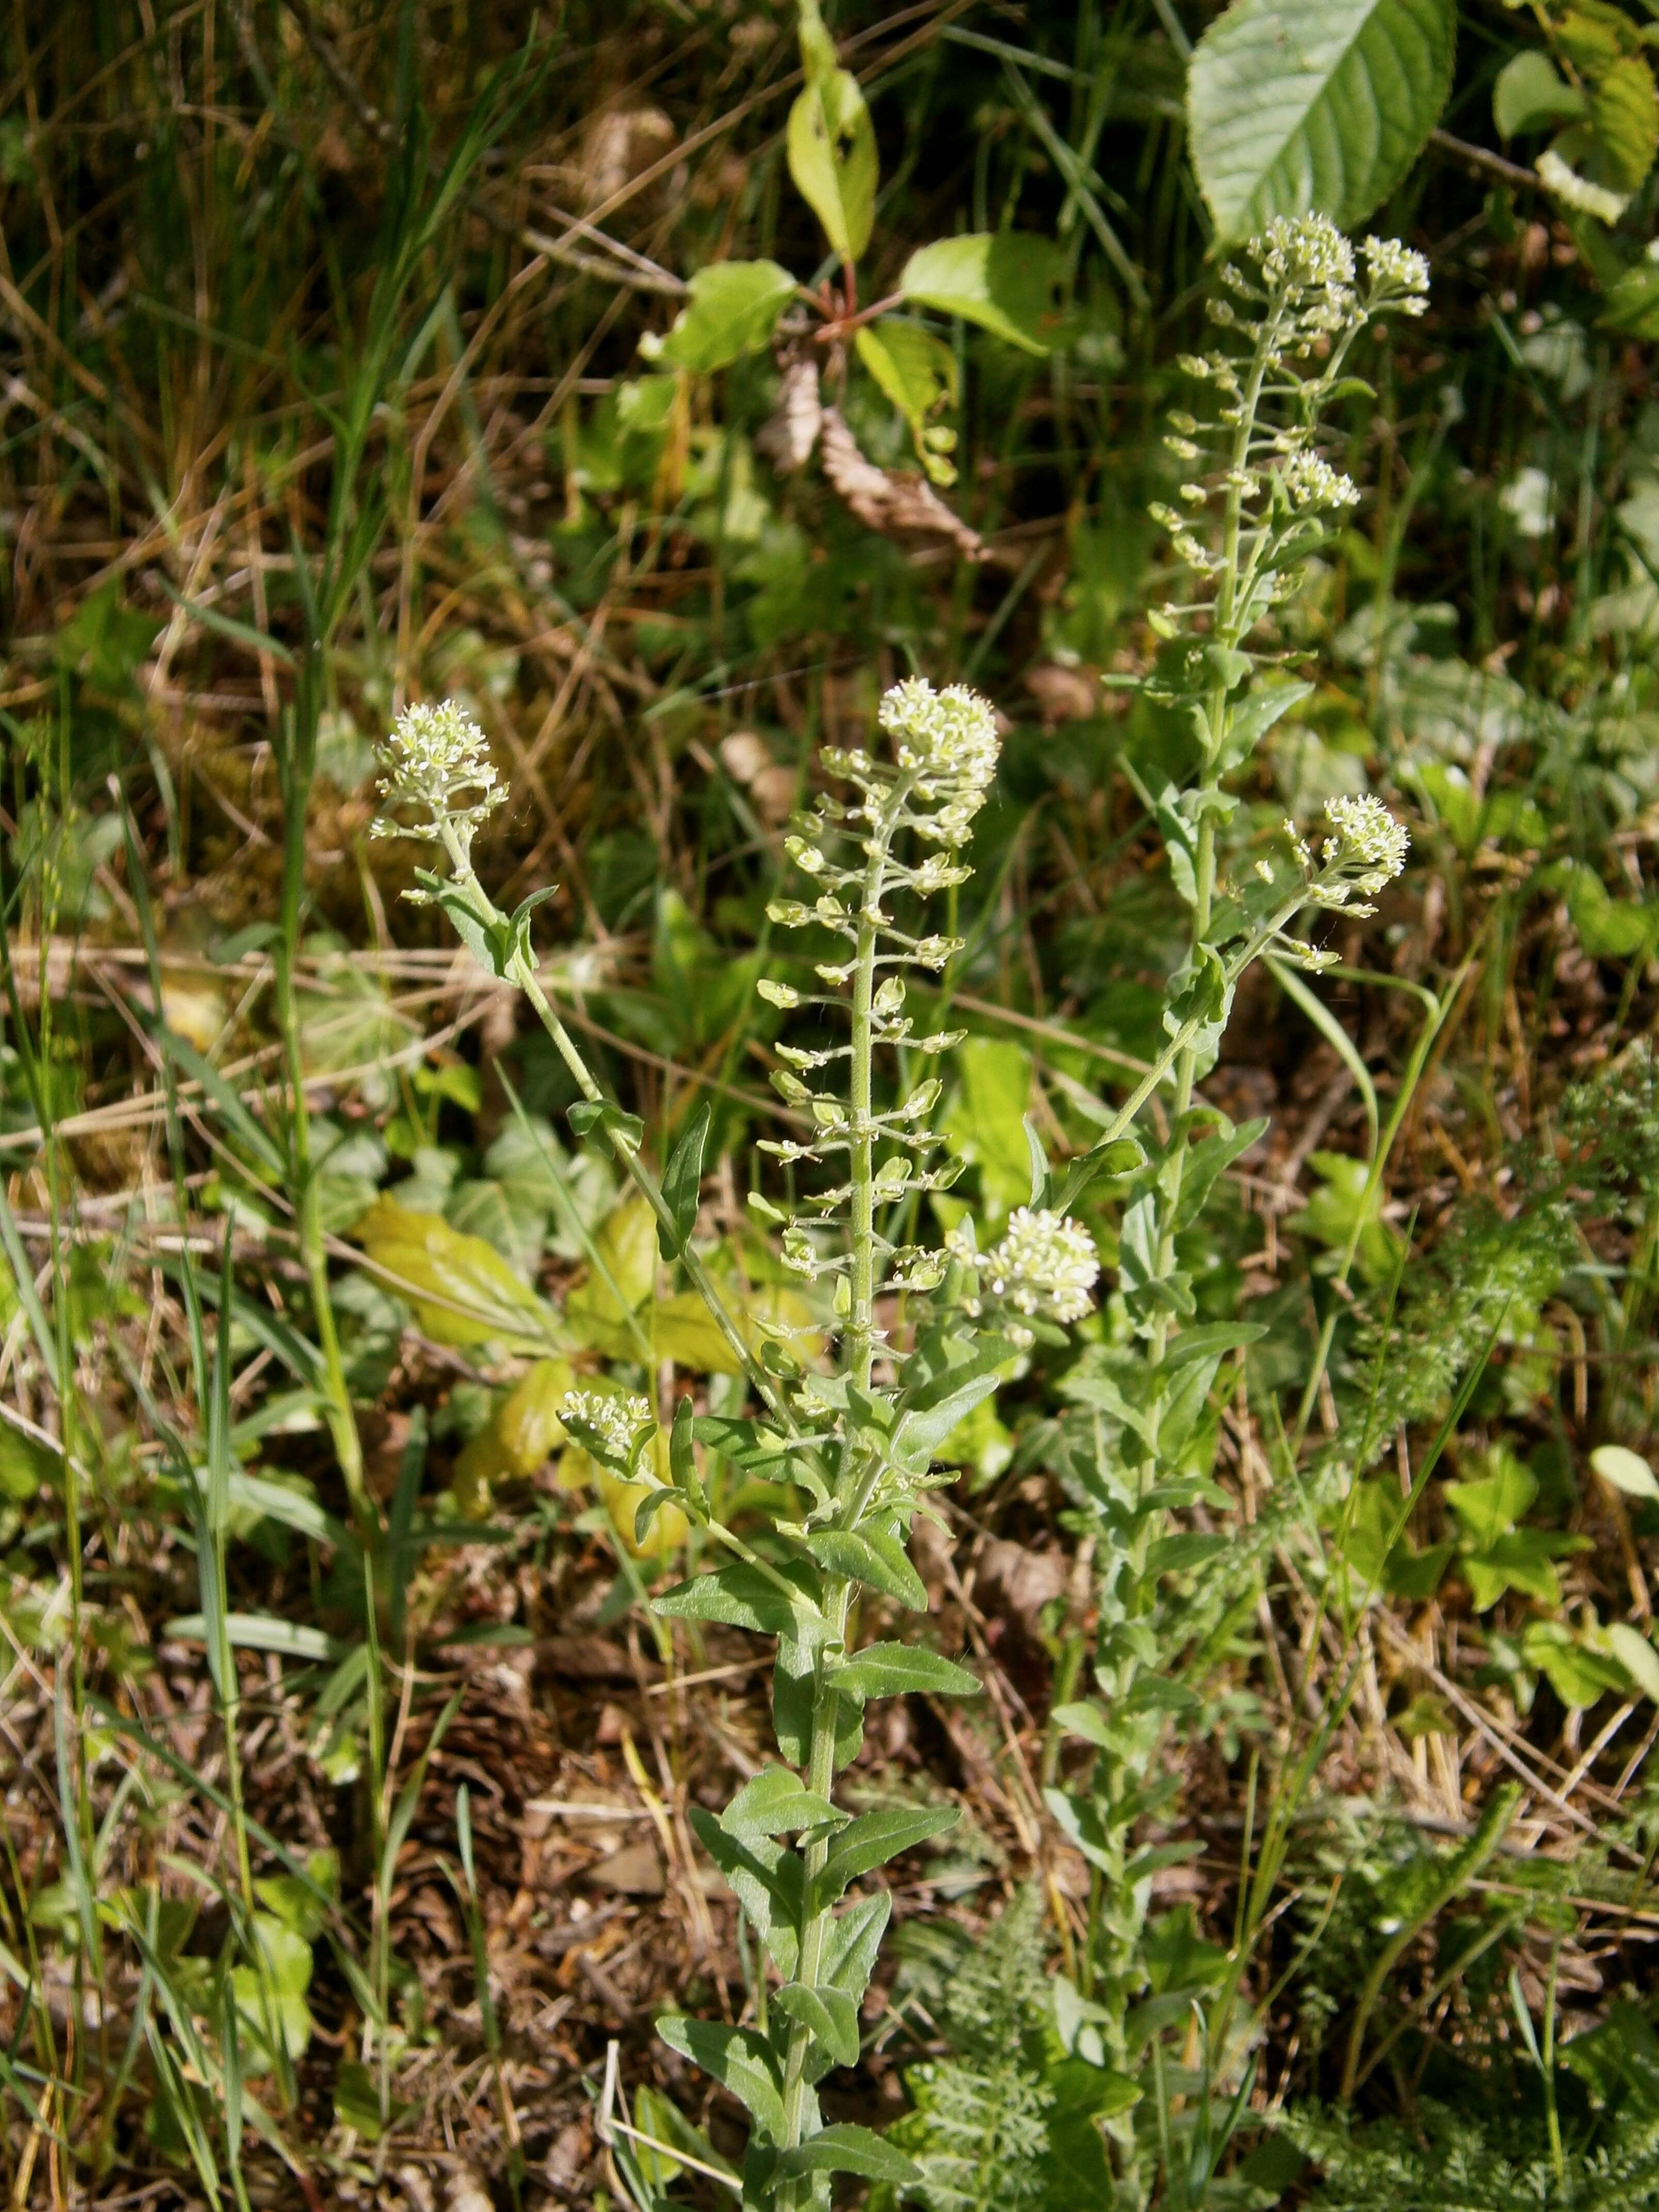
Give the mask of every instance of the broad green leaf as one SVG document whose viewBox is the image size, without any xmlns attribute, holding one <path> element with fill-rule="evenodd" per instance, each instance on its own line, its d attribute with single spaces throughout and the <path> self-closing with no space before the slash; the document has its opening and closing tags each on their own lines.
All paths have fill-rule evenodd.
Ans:
<svg viewBox="0 0 1659 2212">
<path fill-rule="evenodd" d="M 858 80 L 839 66 L 816 0 L 799 0 L 799 37 L 807 85 L 792 106 L 787 123 L 787 151 L 791 178 L 819 220 L 832 249 L 843 262 L 857 262 L 867 246 L 872 226 L 878 162 L 873 128 Z"/>
<path fill-rule="evenodd" d="M 847 1994 L 834 1989 L 790 1982 L 775 1992 L 772 2002 L 790 2019 L 805 2027 L 837 2066 L 855 2065 L 860 2047 L 857 2009 Z"/>
<path fill-rule="evenodd" d="M 388 1196 L 380 1197 L 357 1224 L 356 1237 L 375 1267 L 412 1306 L 419 1328 L 435 1344 L 465 1346 L 496 1340 L 513 1345 L 546 1346 L 554 1320 L 550 1311 L 487 1241 L 457 1231 L 439 1215 L 410 1211 Z"/>
<path fill-rule="evenodd" d="M 1659 1651 L 1633 1623 L 1620 1622 L 1610 1626 L 1606 1632 L 1609 1653 L 1619 1661 L 1638 1689 L 1651 1701 L 1659 1705 Z"/>
<path fill-rule="evenodd" d="M 932 422 L 938 411 L 956 407 L 959 393 L 957 355 L 939 338 L 917 324 L 890 317 L 855 332 L 855 345 L 860 362 L 908 424 L 916 453 L 931 481 L 945 487 L 956 481 L 957 469 L 945 456 L 956 447 L 956 433 Z"/>
<path fill-rule="evenodd" d="M 841 2123 L 827 2127 L 780 2158 L 780 2170 L 787 2174 L 826 2172 L 847 2172 L 903 2187 L 915 2187 L 923 2180 L 922 2170 L 898 2148 L 870 2130 L 852 2123 Z"/>
<path fill-rule="evenodd" d="M 927 1589 L 896 1535 L 871 1523 L 857 1530 L 823 1529 L 809 1532 L 805 1540 L 817 1563 L 832 1571 L 875 1588 L 912 1610 L 926 1611 L 927 1603 Z"/>
<path fill-rule="evenodd" d="M 898 292 L 912 303 L 970 321 L 1030 354 L 1046 354 L 1061 334 L 1065 317 L 1067 261 L 1061 249 L 1050 240 L 1033 233 L 998 232 L 962 234 L 923 246 L 911 255 L 899 277 Z"/>
<path fill-rule="evenodd" d="M 1483 1548 L 1511 1529 L 1535 1501 L 1539 1485 L 1528 1469 L 1510 1452 L 1500 1446 L 1487 1457 L 1492 1471 L 1482 1480 L 1467 1482 L 1450 1480 L 1444 1485 L 1444 1494 L 1471 1542 Z"/>
<path fill-rule="evenodd" d="M 913 1692 L 951 1696 L 977 1695 L 981 1686 L 970 1673 L 926 1647 L 883 1642 L 871 1644 L 835 1667 L 830 1679 L 837 1691 L 861 1698 L 892 1696 Z"/>
<path fill-rule="evenodd" d="M 1646 179 L 1659 148 L 1659 97 L 1650 65 L 1644 58 L 1629 55 L 1616 62 L 1595 86 L 1590 96 L 1590 115 L 1598 149 L 1613 188 L 1628 194 L 1636 191 Z"/>
<path fill-rule="evenodd" d="M 694 1577 L 653 1600 L 652 1610 L 664 1616 L 715 1621 L 758 1632 L 787 1637 L 799 1635 L 804 1621 L 812 1615 L 811 1601 L 805 1593 L 792 1601 L 759 1568 L 741 1562 Z"/>
<path fill-rule="evenodd" d="M 1518 1529 L 1497 1538 L 1483 1550 L 1465 1552 L 1459 1561 L 1477 1612 L 1488 1611 L 1511 1588 L 1548 1607 L 1559 1606 L 1561 1596 L 1560 1581 L 1552 1563 L 1552 1554 L 1571 1546 L 1572 1540 L 1535 1529 Z"/>
<path fill-rule="evenodd" d="M 1614 899 L 1593 869 L 1583 866 L 1574 869 L 1567 892 L 1567 910 L 1586 953 L 1595 959 L 1620 960 L 1648 954 L 1659 939 L 1659 906 L 1631 900 Z"/>
<path fill-rule="evenodd" d="M 793 1978 L 799 1959 L 799 1930 L 804 1898 L 804 1862 L 797 1853 L 760 1835 L 734 1836 L 704 1808 L 692 1808 L 690 1823 L 767 1948 L 781 1976 Z"/>
<path fill-rule="evenodd" d="M 909 1809 L 894 1808 L 872 1812 L 855 1819 L 832 1840 L 823 1869 L 817 1878 L 817 1892 L 822 1903 L 834 1903 L 851 1882 L 910 1848 L 956 1826 L 960 1814 L 955 1807 L 937 1806 Z"/>
<path fill-rule="evenodd" d="M 757 2123 L 775 2139 L 784 2132 L 783 2109 L 776 2059 L 768 2042 L 754 2030 L 668 2014 L 657 2019 L 657 2032 L 670 2048 L 686 2057 L 726 2087 L 743 2103 Z"/>
<path fill-rule="evenodd" d="M 1499 134 L 1505 139 L 1579 120 L 1587 114 L 1589 103 L 1583 91 L 1564 81 L 1547 55 L 1535 48 L 1516 52 L 1498 73 L 1492 88 L 1493 118 Z"/>
<path fill-rule="evenodd" d="M 1594 1472 L 1613 1488 L 1628 1496 L 1647 1499 L 1659 1498 L 1659 1484 L 1648 1462 L 1635 1452 L 1618 1445 L 1603 1445 L 1590 1453 L 1590 1465 Z"/>
<path fill-rule="evenodd" d="M 771 260 L 719 262 L 696 271 L 690 280 L 690 299 L 665 337 L 653 342 L 642 341 L 641 350 L 655 362 L 702 374 L 712 372 L 768 343 L 784 306 L 797 289 L 790 271 Z"/>
<path fill-rule="evenodd" d="M 860 2002 L 870 1981 L 891 1911 L 891 1895 L 886 1890 L 878 1890 L 872 1895 L 857 1901 L 830 1923 L 821 1955 L 819 1984 L 832 1984 L 848 1995 L 855 2004 Z"/>
<path fill-rule="evenodd" d="M 1189 68 L 1187 111 L 1194 167 L 1223 242 L 1235 242 L 1263 232 L 1272 217 L 1320 211 L 1350 229 L 1372 212 L 1404 177 L 1437 121 L 1449 90 L 1456 24 L 1455 0 L 1234 0 L 1199 42 Z"/>
<path fill-rule="evenodd" d="M 1625 1692 L 1628 1687 L 1626 1670 L 1616 1659 L 1595 1651 L 1560 1622 L 1534 1620 L 1527 1629 L 1521 1648 L 1527 1664 L 1540 1668 L 1564 1704 L 1573 1709 L 1589 1708 L 1608 1692 Z"/>
<path fill-rule="evenodd" d="M 805 1788 L 798 1777 L 787 1767 L 766 1767 L 742 1788 L 720 1816 L 720 1826 L 738 1838 L 769 1837 L 836 1823 L 843 1817 L 829 1801 Z"/>
</svg>

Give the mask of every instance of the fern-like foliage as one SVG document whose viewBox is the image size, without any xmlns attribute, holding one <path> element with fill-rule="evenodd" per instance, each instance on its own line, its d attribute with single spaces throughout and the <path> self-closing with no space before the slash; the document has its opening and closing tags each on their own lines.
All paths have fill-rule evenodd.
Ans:
<svg viewBox="0 0 1659 2212">
<path fill-rule="evenodd" d="M 906 2073 L 915 2108 L 890 2133 L 921 2167 L 925 2180 L 906 2196 L 929 2212 L 1014 2212 L 1040 2204 L 1046 2192 L 1041 2162 L 1048 2144 L 1046 2116 L 1054 2094 L 1047 2080 L 1043 2041 L 1051 2008 L 1044 1976 L 1041 1894 L 1030 1888 L 1021 1892 L 978 1943 L 964 1951 L 939 1983 L 935 2021 L 955 2056 L 917 2064 Z"/>
<path fill-rule="evenodd" d="M 1413 2127 L 1382 2122 L 1352 2133 L 1334 2117 L 1306 2110 L 1286 2116 L 1284 2132 L 1323 2172 L 1323 2183 L 1310 2202 L 1321 2212 L 1651 2212 L 1659 2206 L 1659 2118 L 1617 2114 L 1606 2142 L 1589 2150 L 1565 2146 L 1559 2171 L 1549 2154 L 1504 2157 L 1485 2124 L 1465 2112 L 1425 2101 Z"/>
</svg>

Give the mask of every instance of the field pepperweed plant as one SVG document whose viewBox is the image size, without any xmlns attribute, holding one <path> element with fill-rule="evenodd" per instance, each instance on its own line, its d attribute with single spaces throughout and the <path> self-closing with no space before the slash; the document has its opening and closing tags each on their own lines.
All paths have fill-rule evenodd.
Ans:
<svg viewBox="0 0 1659 2212">
<path fill-rule="evenodd" d="M 1323 956 L 1290 929 L 1304 912 L 1354 910 L 1401 870 L 1406 835 L 1374 799 L 1333 800 L 1318 851 L 1298 837 L 1218 888 L 1216 830 L 1231 811 L 1220 784 L 1273 719 L 1247 641 L 1281 594 L 1326 511 L 1352 495 L 1315 449 L 1319 411 L 1352 338 L 1373 313 L 1421 300 L 1415 258 L 1372 242 L 1367 295 L 1354 291 L 1350 249 L 1327 223 L 1279 224 L 1252 251 L 1260 285 L 1229 271 L 1232 289 L 1262 308 L 1243 374 L 1219 352 L 1196 367 L 1217 388 L 1231 451 L 1222 481 L 1223 548 L 1212 555 L 1196 535 L 1210 489 L 1194 479 L 1176 547 L 1213 594 L 1166 617 L 1191 634 L 1183 659 L 1202 767 L 1194 787 L 1155 800 L 1193 918 L 1190 956 L 1170 993 L 1162 1053 L 1089 1153 L 1052 1169 L 1034 1140 L 1031 1195 L 985 1251 L 968 1216 L 935 1243 L 921 1228 L 958 1170 L 931 1126 L 942 1086 L 918 1067 L 960 1041 L 907 1012 L 907 977 L 945 970 L 962 944 L 931 927 L 929 903 L 968 879 L 967 847 L 998 765 L 994 709 L 968 689 L 907 678 L 884 694 L 871 747 L 823 751 L 825 790 L 785 845 L 811 896 L 775 899 L 771 921 L 815 939 L 817 993 L 765 979 L 757 988 L 795 1024 L 773 1082 L 803 1133 L 766 1143 L 795 1191 L 790 1205 L 750 1197 L 793 1271 L 830 1291 L 835 1357 L 815 1364 L 777 1328 L 757 1354 L 693 1244 L 708 1114 L 693 1118 L 658 1181 L 643 1160 L 643 1130 L 606 1100 L 537 981 L 526 908 L 508 917 L 490 902 L 471 865 L 472 832 L 501 796 L 482 734 L 453 705 L 408 709 L 384 747 L 384 799 L 450 862 L 413 896 L 441 902 L 479 957 L 526 993 L 584 1095 L 575 1125 L 605 1143 L 653 1208 L 665 1257 L 685 1266 L 752 1382 L 757 1409 L 743 1419 L 699 1413 L 686 1397 L 668 1414 L 670 1480 L 655 1474 L 659 1412 L 645 1399 L 571 1390 L 560 1408 L 568 1432 L 603 1466 L 642 1488 L 636 1534 L 670 1503 L 731 1556 L 653 1601 L 661 1617 L 731 1624 L 776 1640 L 772 1710 L 780 1759 L 747 1782 L 722 1814 L 690 1816 L 778 1974 L 750 2025 L 667 2016 L 660 2033 L 739 2099 L 752 2122 L 742 2183 L 745 2205 L 827 2206 L 837 2172 L 902 2190 L 925 2185 L 925 2168 L 866 2127 L 823 2122 L 816 2085 L 860 2054 L 859 2013 L 891 1909 L 884 1889 L 847 1901 L 854 1884 L 956 1820 L 949 1808 L 848 1813 L 836 1803 L 836 1776 L 859 1749 L 868 1703 L 910 1692 L 972 1697 L 975 1675 L 922 1643 L 854 1641 L 860 1595 L 921 1611 L 927 1601 L 908 1544 L 932 1492 L 956 1480 L 938 1449 L 1039 1341 L 1055 1347 L 1092 1304 L 1100 1267 L 1091 1237 L 1068 1211 L 1095 1176 L 1138 1176 L 1121 1256 L 1119 1296 L 1141 1351 L 1135 1376 L 1084 1376 L 1078 1396 L 1115 1416 L 1091 1477 L 1108 1540 L 1097 1665 L 1103 1757 L 1083 1796 L 1054 1792 L 1055 1808 L 1104 1881 L 1084 1994 L 1129 1972 L 1122 1942 L 1140 1885 L 1126 1878 L 1123 1841 L 1138 1802 L 1127 1787 L 1144 1639 L 1125 1608 L 1144 1577 L 1155 1511 L 1180 1500 L 1161 1471 L 1192 1434 L 1226 1346 L 1206 1330 L 1184 1358 L 1176 1335 L 1192 1303 L 1175 1262 L 1175 1239 L 1217 1173 L 1258 1132 L 1226 1128 L 1195 1145 L 1206 1115 L 1194 1085 L 1212 1064 L 1239 975 L 1262 954 L 1317 968 Z M 754 1544 L 713 1518 L 697 1468 L 699 1447 L 789 1487 L 801 1508 Z M 1153 1158 L 1133 1130 L 1155 1096 L 1166 1109 L 1170 1135 Z M 1201 453 L 1190 416 L 1176 429 L 1184 459 Z M 1316 351 L 1327 356 L 1316 378 L 1291 365 Z M 1121 2003 L 1106 2051 L 1123 2057 Z"/>
</svg>

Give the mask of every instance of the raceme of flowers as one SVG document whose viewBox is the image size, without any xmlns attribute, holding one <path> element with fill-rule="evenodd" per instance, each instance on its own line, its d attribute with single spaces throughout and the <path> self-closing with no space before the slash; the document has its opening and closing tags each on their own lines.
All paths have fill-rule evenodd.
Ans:
<svg viewBox="0 0 1659 2212">
<path fill-rule="evenodd" d="M 408 836 L 434 842 L 454 837 L 465 855 L 477 830 L 506 799 L 482 730 L 466 711 L 454 702 L 410 706 L 398 716 L 390 734 L 375 748 L 381 775 L 377 787 L 387 809 L 412 810 L 416 818 L 404 823 L 378 817 L 371 825 L 372 836 Z"/>
<path fill-rule="evenodd" d="M 1417 316 L 1425 310 L 1429 274 L 1425 257 L 1397 241 L 1368 237 L 1358 252 L 1328 216 L 1276 217 L 1244 250 L 1248 267 L 1228 263 L 1221 273 L 1228 294 L 1210 303 L 1212 320 L 1247 341 L 1250 351 L 1236 357 L 1221 349 L 1180 359 L 1186 374 L 1213 388 L 1218 401 L 1214 422 L 1206 427 L 1185 410 L 1172 412 L 1164 446 L 1184 463 L 1202 460 L 1207 448 L 1226 447 L 1212 477 L 1192 476 L 1177 489 L 1182 507 L 1158 501 L 1149 511 L 1169 532 L 1176 557 L 1201 577 L 1215 578 L 1225 566 L 1225 555 L 1206 545 L 1197 529 L 1200 516 L 1218 495 L 1262 542 L 1286 543 L 1322 515 L 1355 505 L 1359 495 L 1351 480 L 1313 451 L 1319 402 L 1336 385 L 1352 341 L 1373 319 L 1392 313 Z M 1291 570 L 1251 561 L 1246 550 L 1249 586 L 1240 597 L 1244 627 L 1294 586 Z M 1170 618 L 1193 610 L 1164 609 Z"/>
</svg>

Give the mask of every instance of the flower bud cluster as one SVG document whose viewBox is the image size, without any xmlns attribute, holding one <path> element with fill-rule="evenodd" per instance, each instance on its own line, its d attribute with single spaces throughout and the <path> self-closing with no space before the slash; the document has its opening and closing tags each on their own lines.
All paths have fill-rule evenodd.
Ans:
<svg viewBox="0 0 1659 2212">
<path fill-rule="evenodd" d="M 453 836 L 465 853 L 477 829 L 506 798 L 481 727 L 453 701 L 406 708 L 375 751 L 381 773 L 377 787 L 387 809 L 410 809 L 417 818 L 404 823 L 378 817 L 371 825 L 371 835 L 386 836 L 405 835 L 434 842 Z"/>
</svg>

